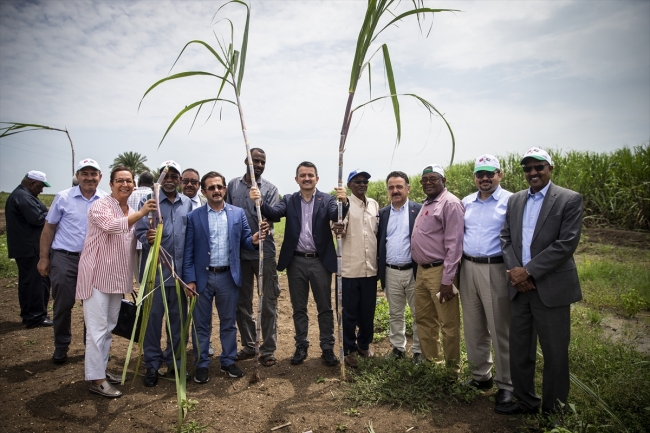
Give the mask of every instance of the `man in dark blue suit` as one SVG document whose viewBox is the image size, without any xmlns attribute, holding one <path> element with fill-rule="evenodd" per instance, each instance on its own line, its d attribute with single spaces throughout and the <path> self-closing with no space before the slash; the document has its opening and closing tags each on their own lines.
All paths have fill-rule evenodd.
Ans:
<svg viewBox="0 0 650 433">
<path fill-rule="evenodd" d="M 201 181 L 202 194 L 207 198 L 207 206 L 203 206 L 190 213 L 188 217 L 183 262 L 183 278 L 188 286 L 200 294 L 194 309 L 194 321 L 197 332 L 192 334 L 196 369 L 194 381 L 198 383 L 207 383 L 209 379 L 209 347 L 213 298 L 219 316 L 222 351 L 220 357 L 221 371 L 231 377 L 242 377 L 243 373 L 234 363 L 237 348 L 236 311 L 239 287 L 241 283 L 240 247 L 253 251 L 259 240 L 259 232 L 252 236 L 243 209 L 225 203 L 226 189 L 226 181 L 223 175 L 212 171 L 204 175 Z M 187 289 L 186 294 L 190 297 L 195 295 Z"/>
<path fill-rule="evenodd" d="M 378 241 L 378 275 L 389 306 L 390 327 L 389 338 L 393 350 L 390 356 L 397 358 L 403 357 L 406 351 L 405 322 L 404 315 L 406 303 L 410 306 L 413 322 L 413 342 L 411 348 L 414 362 L 419 363 L 421 359 L 421 352 L 415 317 L 415 300 L 414 296 L 417 265 L 411 258 L 410 241 L 414 223 L 422 205 L 408 200 L 410 188 L 408 176 L 404 172 L 396 171 L 389 173 L 386 180 L 387 189 L 391 204 L 379 210 L 379 223 L 377 235 Z"/>
<path fill-rule="evenodd" d="M 331 288 L 332 274 L 336 272 L 336 256 L 330 224 L 338 221 L 338 210 L 335 198 L 315 189 L 319 179 L 316 166 L 312 163 L 304 161 L 298 165 L 295 179 L 300 188 L 298 193 L 285 195 L 275 207 L 263 202 L 261 210 L 264 217 L 273 222 L 279 222 L 282 217 L 286 217 L 285 233 L 277 268 L 279 272 L 287 269 L 289 290 L 293 311 L 296 350 L 291 360 L 291 364 L 296 365 L 301 364 L 306 358 L 309 345 L 307 305 L 310 285 L 317 308 L 322 357 L 327 366 L 336 366 L 339 361 L 333 351 L 335 340 L 333 314 L 331 306 Z M 348 206 L 346 188 L 336 188 L 338 198 L 344 203 L 343 218 L 347 214 Z M 250 194 L 252 200 L 261 198 L 258 189 L 253 185 Z"/>
</svg>

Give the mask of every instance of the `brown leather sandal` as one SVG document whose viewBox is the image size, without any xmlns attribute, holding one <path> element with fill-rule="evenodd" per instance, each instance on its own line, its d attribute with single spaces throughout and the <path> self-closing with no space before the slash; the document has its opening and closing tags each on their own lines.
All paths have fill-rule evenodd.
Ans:
<svg viewBox="0 0 650 433">
<path fill-rule="evenodd" d="M 266 367 L 268 367 L 272 366 L 276 364 L 277 360 L 273 354 L 269 354 L 265 355 L 261 355 L 258 359 L 261 364 Z"/>
</svg>

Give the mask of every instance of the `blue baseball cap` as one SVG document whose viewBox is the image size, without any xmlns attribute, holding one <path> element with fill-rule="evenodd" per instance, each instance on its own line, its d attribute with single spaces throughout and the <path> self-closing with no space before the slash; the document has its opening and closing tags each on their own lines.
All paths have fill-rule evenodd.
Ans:
<svg viewBox="0 0 650 433">
<path fill-rule="evenodd" d="M 367 172 L 360 169 L 356 169 L 349 173 L 349 175 L 347 180 L 348 184 L 355 176 L 363 174 L 364 175 L 369 179 L 371 178 L 371 175 Z"/>
</svg>

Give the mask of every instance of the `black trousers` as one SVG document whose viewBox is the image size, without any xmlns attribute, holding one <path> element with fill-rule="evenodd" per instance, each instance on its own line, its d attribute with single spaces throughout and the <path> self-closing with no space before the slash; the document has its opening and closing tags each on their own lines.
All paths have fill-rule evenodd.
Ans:
<svg viewBox="0 0 650 433">
<path fill-rule="evenodd" d="M 346 355 L 359 349 L 364 350 L 368 350 L 374 334 L 374 317 L 376 304 L 377 290 L 377 276 L 372 277 L 354 278 L 342 278 L 342 304 L 343 310 L 342 315 L 344 352 Z"/>
<path fill-rule="evenodd" d="M 20 315 L 22 319 L 22 323 L 28 327 L 40 324 L 47 315 L 47 307 L 50 296 L 50 282 L 48 277 L 42 277 L 37 270 L 37 266 L 39 259 L 38 255 L 33 257 L 15 258 L 18 268 L 18 293 L 20 309 Z"/>
</svg>

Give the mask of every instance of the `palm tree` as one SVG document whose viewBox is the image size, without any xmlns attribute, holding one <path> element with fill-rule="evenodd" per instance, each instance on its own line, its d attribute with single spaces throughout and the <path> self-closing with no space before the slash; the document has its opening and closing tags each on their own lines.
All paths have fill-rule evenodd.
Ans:
<svg viewBox="0 0 650 433">
<path fill-rule="evenodd" d="M 113 162 L 109 167 L 110 168 L 121 166 L 127 167 L 132 170 L 134 174 L 139 174 L 145 171 L 151 171 L 145 164 L 147 157 L 142 155 L 137 152 L 126 151 L 115 158 Z"/>
</svg>

